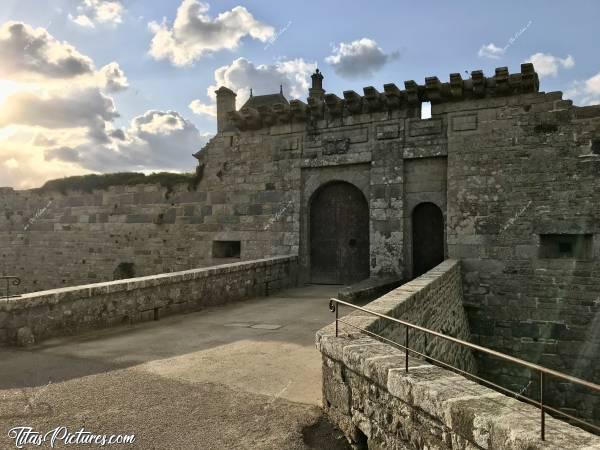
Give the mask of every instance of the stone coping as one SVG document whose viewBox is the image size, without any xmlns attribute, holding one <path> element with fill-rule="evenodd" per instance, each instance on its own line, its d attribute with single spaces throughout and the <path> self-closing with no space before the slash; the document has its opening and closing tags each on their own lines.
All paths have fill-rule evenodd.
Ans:
<svg viewBox="0 0 600 450">
<path fill-rule="evenodd" d="M 341 288 L 338 293 L 338 299 L 350 302 L 368 301 L 370 299 L 380 298 L 382 294 L 386 293 L 402 284 L 401 278 L 394 276 L 389 276 L 387 277 L 372 277 L 354 284 Z"/>
<path fill-rule="evenodd" d="M 19 297 L 7 299 L 0 299 L 0 311 L 12 311 L 50 304 L 54 304 L 124 291 L 129 291 L 194 280 L 210 277 L 217 274 L 231 273 L 272 266 L 277 264 L 297 261 L 297 255 L 285 255 L 268 258 L 226 264 L 174 272 L 90 284 L 60 288 L 23 294 Z"/>
<path fill-rule="evenodd" d="M 344 336 L 337 337 L 333 334 L 320 333 L 317 347 L 325 356 L 341 363 L 347 368 L 386 390 L 392 395 L 408 405 L 418 413 L 426 414 L 434 418 L 450 431 L 483 448 L 504 449 L 600 449 L 600 438 L 567 423 L 546 415 L 546 441 L 540 440 L 540 412 L 537 408 L 504 395 L 450 371 L 413 357 L 409 358 L 409 372 L 405 373 L 405 356 L 404 352 L 374 339 L 357 333 L 352 334 L 351 329 L 340 324 Z"/>
</svg>

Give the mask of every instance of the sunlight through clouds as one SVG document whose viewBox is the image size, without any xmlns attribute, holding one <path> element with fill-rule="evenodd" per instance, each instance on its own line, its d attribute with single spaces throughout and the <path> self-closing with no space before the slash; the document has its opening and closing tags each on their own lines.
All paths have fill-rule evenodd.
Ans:
<svg viewBox="0 0 600 450">
<path fill-rule="evenodd" d="M 58 40 L 45 29 L 20 22 L 8 22 L 0 27 L 0 57 L 4 58 L 0 71 L 0 183 L 21 188 L 38 186 L 48 179 L 97 171 L 146 170 L 189 170 L 192 153 L 196 152 L 206 140 L 193 124 L 174 111 L 148 111 L 134 118 L 127 129 L 119 129 L 113 124 L 120 115 L 111 94 L 128 89 L 129 81 L 117 62 L 112 62 L 97 69 L 92 59 L 67 42 Z"/>
</svg>

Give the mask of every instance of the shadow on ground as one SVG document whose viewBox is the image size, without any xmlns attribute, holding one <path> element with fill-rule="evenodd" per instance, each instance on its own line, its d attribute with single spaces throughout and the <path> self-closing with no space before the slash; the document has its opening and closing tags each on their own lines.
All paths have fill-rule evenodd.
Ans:
<svg viewBox="0 0 600 450">
<path fill-rule="evenodd" d="M 253 394 L 214 383 L 192 383 L 160 377 L 135 368 L 127 368 L 27 390 L 15 389 L 3 391 L 0 401 L 0 449 L 16 448 L 7 434 L 12 427 L 27 426 L 44 433 L 62 425 L 74 432 L 82 427 L 97 434 L 136 434 L 134 449 L 213 449 L 217 450 L 232 449 L 324 449 L 335 450 L 348 448 L 340 434 L 322 416 L 322 410 L 316 406 L 291 402 L 271 396 Z M 69 448 L 91 448 L 87 446 L 68 445 Z M 39 448 L 51 448 L 47 445 Z"/>
<path fill-rule="evenodd" d="M 0 348 L 0 448 L 15 448 L 7 432 L 15 426 L 29 426 L 44 433 L 61 425 L 77 432 L 81 427 L 98 434 L 132 433 L 136 435 L 136 449 L 346 449 L 345 441 L 322 416 L 321 403 L 321 357 L 314 345 L 315 331 L 334 320 L 328 308 L 328 299 L 337 292 L 337 286 L 311 286 L 282 292 L 271 297 L 240 302 L 185 315 L 167 317 L 159 321 L 93 332 L 89 334 L 50 340 L 30 349 Z"/>
</svg>

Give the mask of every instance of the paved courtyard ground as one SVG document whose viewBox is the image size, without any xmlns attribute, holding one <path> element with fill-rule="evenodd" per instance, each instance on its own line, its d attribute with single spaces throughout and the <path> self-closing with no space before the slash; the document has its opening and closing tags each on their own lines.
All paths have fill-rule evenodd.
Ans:
<svg viewBox="0 0 600 450">
<path fill-rule="evenodd" d="M 328 308 L 328 298 L 337 292 L 337 286 L 308 286 L 281 292 L 272 296 L 126 327 L 110 329 L 79 336 L 49 340 L 31 349 L 0 348 L 0 449 L 17 448 L 7 434 L 12 427 L 28 426 L 44 433 L 61 425 L 75 432 L 82 427 L 97 434 L 136 434 L 136 443 L 133 448 L 151 449 L 270 449 L 347 448 L 340 433 L 330 428 L 321 418 L 321 357 L 314 346 L 314 332 L 334 319 Z M 307 426 L 314 435 L 302 437 Z M 113 448 L 132 448 L 124 445 Z M 79 448 L 71 445 L 62 448 Z"/>
</svg>

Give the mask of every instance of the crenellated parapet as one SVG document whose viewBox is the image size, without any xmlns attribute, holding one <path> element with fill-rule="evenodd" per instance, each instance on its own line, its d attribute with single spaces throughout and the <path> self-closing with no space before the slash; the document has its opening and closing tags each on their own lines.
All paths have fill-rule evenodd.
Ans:
<svg viewBox="0 0 600 450">
<path fill-rule="evenodd" d="M 396 110 L 418 108 L 424 102 L 435 104 L 493 97 L 516 95 L 539 91 L 539 79 L 532 63 L 523 63 L 520 72 L 511 74 L 506 67 L 496 68 L 494 75 L 487 78 L 481 70 L 472 71 L 469 78 L 463 79 L 460 73 L 451 73 L 447 82 L 435 76 L 425 78 L 424 84 L 419 84 L 413 80 L 404 81 L 404 90 L 392 83 L 385 84 L 382 92 L 372 86 L 364 87 L 362 95 L 352 90 L 343 91 L 343 99 L 332 93 L 326 93 L 322 88 L 323 75 L 319 72 L 312 77 L 313 85 L 306 103 L 299 100 L 293 100 L 288 104 L 284 97 L 276 103 L 259 105 L 255 108 L 246 106 L 239 111 L 228 111 L 227 118 L 238 130 L 254 130 L 279 124 L 308 122 L 313 123 L 326 118 L 336 119 L 358 114 L 385 112 Z"/>
<path fill-rule="evenodd" d="M 325 103 L 329 116 L 333 118 L 337 118 L 342 116 L 344 109 L 345 105 L 345 101 L 334 94 L 330 93 L 325 95 Z"/>
<path fill-rule="evenodd" d="M 292 100 L 290 103 L 290 120 L 300 122 L 305 120 L 307 116 L 308 108 L 307 104 L 299 100 Z"/>
</svg>

